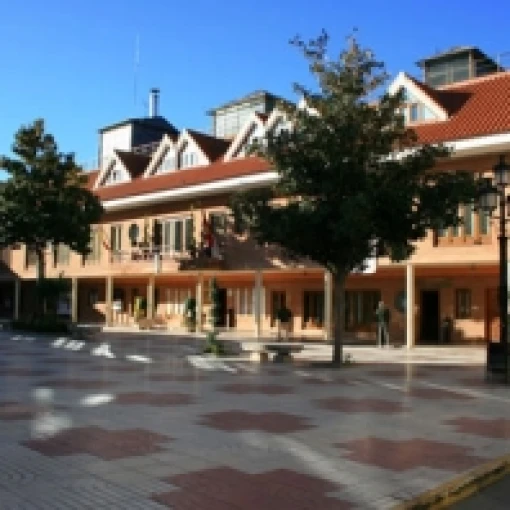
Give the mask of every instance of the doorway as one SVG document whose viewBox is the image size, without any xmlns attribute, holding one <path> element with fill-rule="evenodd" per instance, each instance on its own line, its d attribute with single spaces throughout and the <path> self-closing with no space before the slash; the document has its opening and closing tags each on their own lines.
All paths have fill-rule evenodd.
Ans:
<svg viewBox="0 0 510 510">
<path fill-rule="evenodd" d="M 286 293 L 283 291 L 271 291 L 271 327 L 275 327 L 276 323 L 276 315 L 278 311 L 282 308 L 286 307 Z"/>
<path fill-rule="evenodd" d="M 218 317 L 217 322 L 214 326 L 223 328 L 227 326 L 227 288 L 218 288 Z"/>
<path fill-rule="evenodd" d="M 439 290 L 421 290 L 421 313 L 420 336 L 420 343 L 439 344 L 440 316 L 440 307 Z"/>
</svg>

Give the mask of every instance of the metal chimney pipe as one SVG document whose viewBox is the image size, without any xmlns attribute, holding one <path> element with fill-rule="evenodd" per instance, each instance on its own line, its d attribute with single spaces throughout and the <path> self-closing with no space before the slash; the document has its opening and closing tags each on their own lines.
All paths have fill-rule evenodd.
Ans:
<svg viewBox="0 0 510 510">
<path fill-rule="evenodd" d="M 153 88 L 150 90 L 149 99 L 149 117 L 155 117 L 159 116 L 159 102 L 160 90 L 157 88 Z"/>
</svg>

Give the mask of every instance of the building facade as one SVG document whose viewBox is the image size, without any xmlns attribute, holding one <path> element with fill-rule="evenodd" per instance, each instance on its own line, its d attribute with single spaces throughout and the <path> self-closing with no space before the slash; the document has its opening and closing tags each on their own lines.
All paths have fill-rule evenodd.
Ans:
<svg viewBox="0 0 510 510">
<path fill-rule="evenodd" d="M 178 130 L 158 114 L 159 91 L 151 93 L 151 115 L 144 119 L 131 119 L 100 130 L 100 169 L 88 174 L 90 188 L 101 200 L 106 212 L 100 224 L 93 227 L 90 253 L 85 258 L 62 246 L 47 247 L 46 266 L 48 277 L 61 276 L 71 281 L 71 293 L 62 300 L 61 313 L 78 322 L 136 327 L 139 300 L 145 301 L 147 318 L 174 331 L 184 326 L 184 308 L 188 298 L 195 297 L 199 329 L 208 325 L 210 283 L 214 277 L 220 288 L 221 312 L 220 327 L 248 334 L 267 336 L 277 331 L 276 311 L 284 304 L 292 312 L 291 335 L 322 340 L 331 338 L 332 292 L 331 278 L 320 266 L 288 260 L 277 247 L 256 245 L 229 214 L 228 199 L 234 191 L 273 184 L 278 176 L 263 159 L 247 154 L 247 148 L 252 141 L 289 126 L 285 114 L 279 109 L 276 97 L 261 91 L 211 111 L 214 118 L 214 136 L 189 129 Z M 440 343 L 444 338 L 443 324 L 450 323 L 449 340 L 458 344 L 498 340 L 498 236 L 489 216 L 468 206 L 459 211 L 464 220 L 461 226 L 431 233 L 417 244 L 415 255 L 403 263 L 393 263 L 384 257 L 370 262 L 370 270 L 349 275 L 346 296 L 346 333 L 352 341 L 375 342 L 375 308 L 381 298 L 391 309 L 391 342 L 411 345 Z M 402 72 L 392 82 L 389 92 L 405 89 L 406 104 L 402 112 L 422 142 L 444 143 L 452 148 L 452 157 L 440 163 L 441 169 L 462 170 L 489 175 L 500 154 L 510 153 L 510 74 L 497 67 L 493 72 L 434 88 Z M 36 259 L 26 246 L 3 251 L 0 291 L 0 317 L 17 318 L 28 315 L 33 307 Z"/>
</svg>

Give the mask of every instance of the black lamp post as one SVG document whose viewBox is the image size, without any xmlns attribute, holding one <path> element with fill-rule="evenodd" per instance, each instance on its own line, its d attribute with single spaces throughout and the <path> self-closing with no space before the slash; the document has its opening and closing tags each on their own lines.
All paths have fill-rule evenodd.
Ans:
<svg viewBox="0 0 510 510">
<path fill-rule="evenodd" d="M 510 165 L 506 164 L 504 156 L 500 156 L 499 162 L 493 168 L 494 178 L 485 179 L 485 185 L 480 196 L 479 208 L 492 215 L 499 205 L 499 237 L 499 304 L 500 326 L 500 341 L 501 353 L 504 359 L 504 367 L 505 381 L 508 381 L 508 284 L 507 257 L 508 259 L 507 246 L 506 224 L 507 202 L 506 189 L 510 184 Z M 488 363 L 490 366 L 490 351 L 488 351 Z"/>
</svg>

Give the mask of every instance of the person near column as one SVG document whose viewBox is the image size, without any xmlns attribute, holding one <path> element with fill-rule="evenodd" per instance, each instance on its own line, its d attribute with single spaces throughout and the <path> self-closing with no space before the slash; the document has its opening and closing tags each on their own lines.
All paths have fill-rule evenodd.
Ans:
<svg viewBox="0 0 510 510">
<path fill-rule="evenodd" d="M 378 304 L 376 311 L 377 325 L 377 338 L 378 346 L 382 347 L 389 346 L 389 331 L 390 313 L 389 309 L 381 299 Z"/>
</svg>

